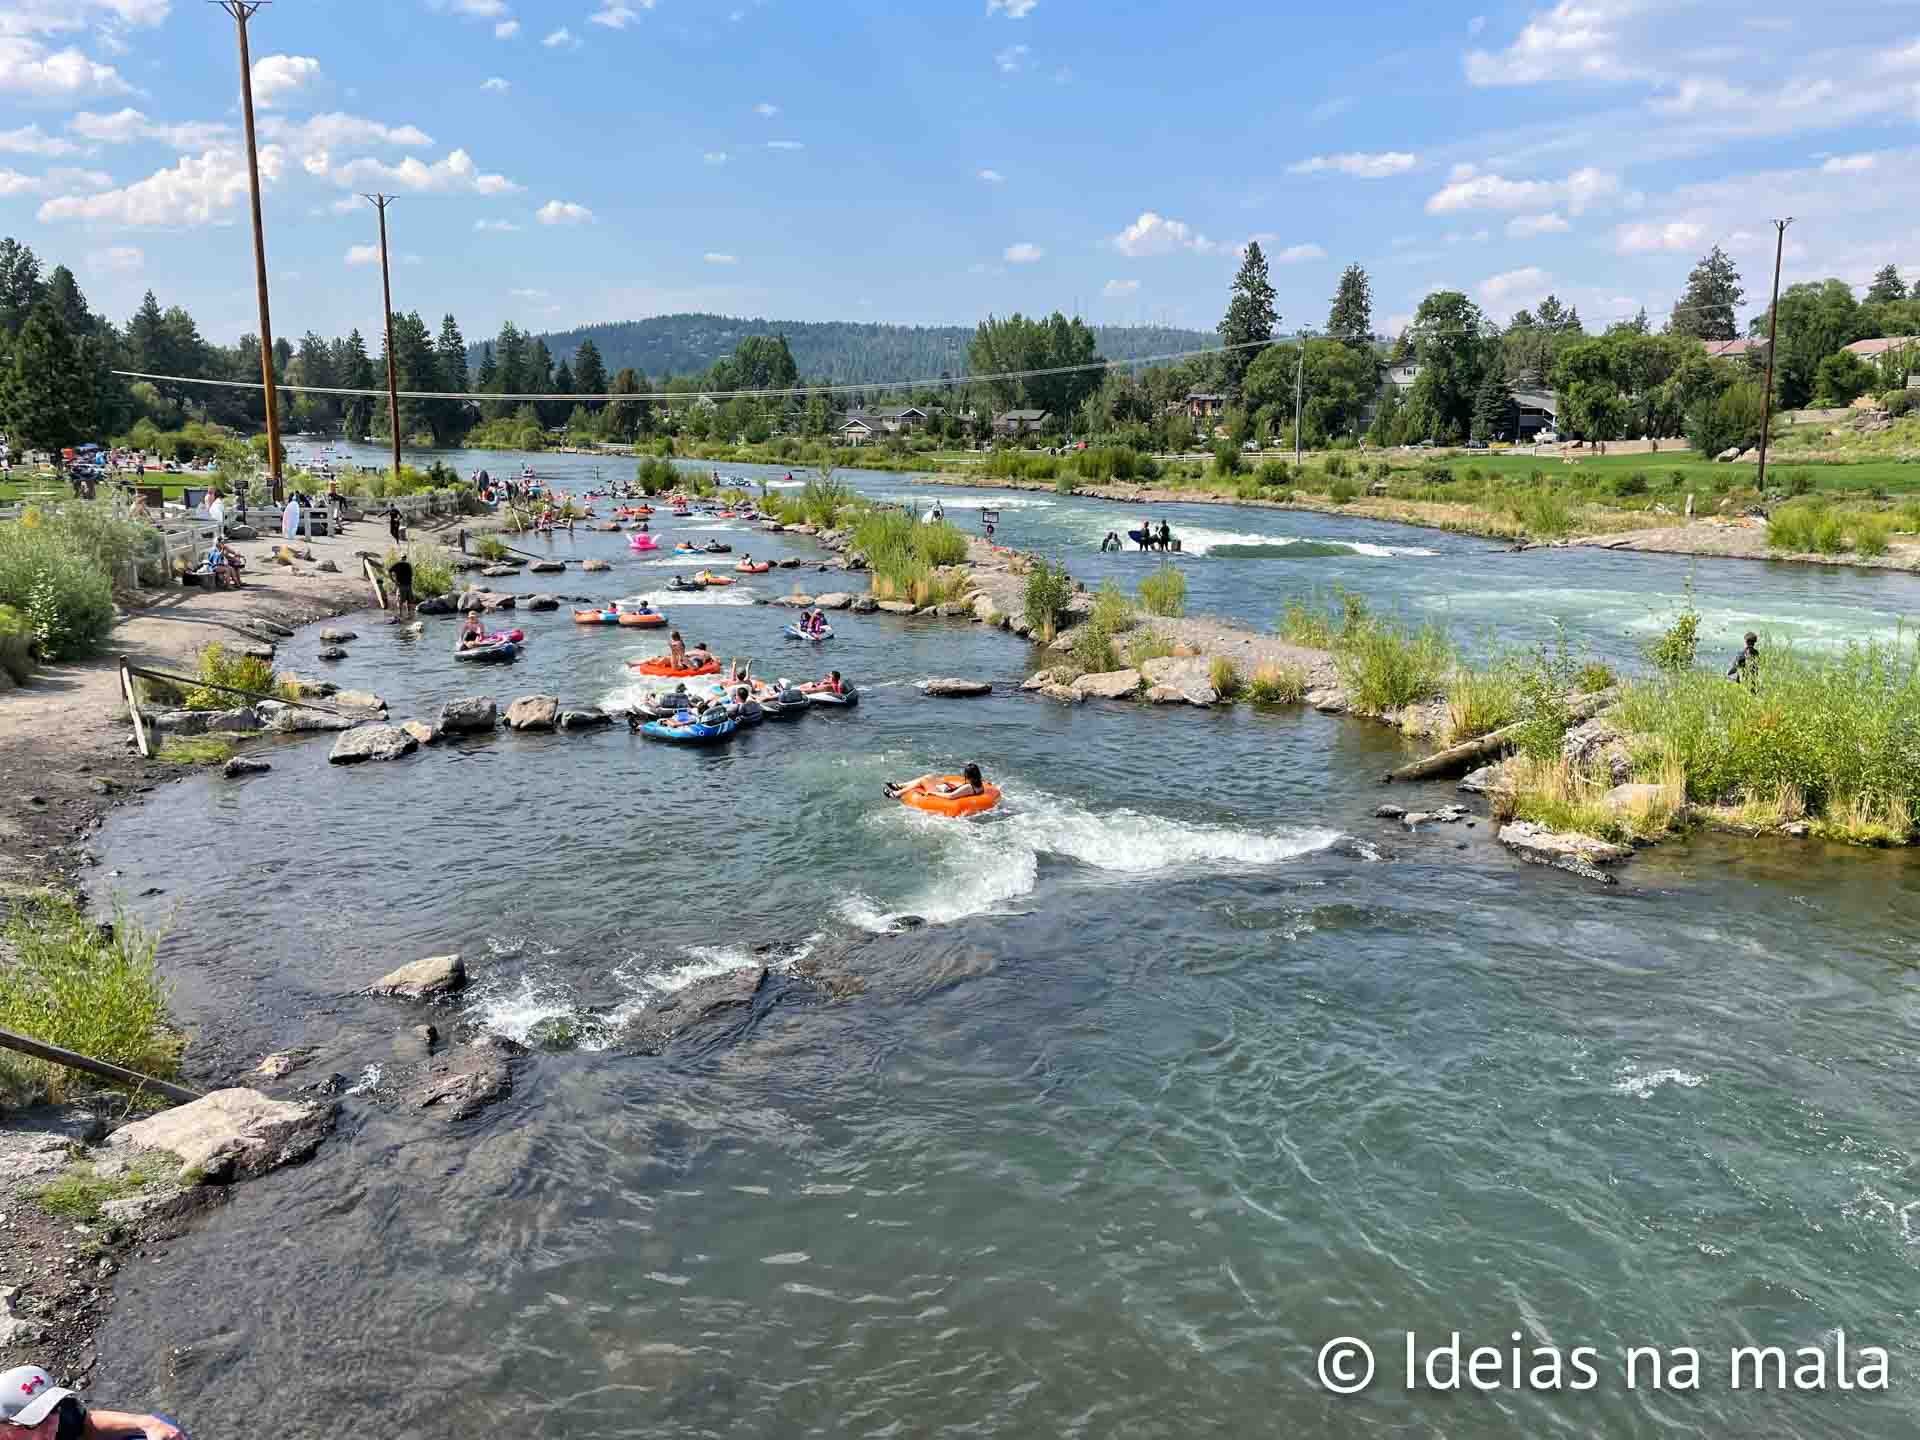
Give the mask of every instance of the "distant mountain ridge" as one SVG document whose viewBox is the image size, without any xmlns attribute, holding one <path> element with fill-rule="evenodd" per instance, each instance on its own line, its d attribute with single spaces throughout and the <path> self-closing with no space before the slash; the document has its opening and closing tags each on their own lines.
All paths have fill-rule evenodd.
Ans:
<svg viewBox="0 0 1920 1440">
<path fill-rule="evenodd" d="M 967 348 L 975 333 L 973 326 L 911 326 L 863 322 L 794 322 L 688 313 L 585 326 L 540 334 L 556 364 L 571 360 L 582 340 L 592 338 L 609 375 L 631 366 L 655 382 L 667 376 L 697 375 L 734 350 L 739 341 L 752 335 L 784 335 L 803 378 L 855 385 L 930 378 L 965 372 Z M 1110 359 L 1132 359 L 1207 348 L 1220 344 L 1214 333 L 1158 326 L 1095 327 L 1100 356 Z M 469 365 L 479 365 L 480 346 L 469 346 Z"/>
</svg>

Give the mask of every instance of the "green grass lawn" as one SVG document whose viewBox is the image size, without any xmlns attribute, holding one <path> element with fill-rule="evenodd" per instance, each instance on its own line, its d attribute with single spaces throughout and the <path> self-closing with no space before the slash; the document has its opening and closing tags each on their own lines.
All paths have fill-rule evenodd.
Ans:
<svg viewBox="0 0 1920 1440">
<path fill-rule="evenodd" d="M 1551 482 L 1576 475 L 1610 477 L 1643 473 L 1652 492 L 1711 492 L 1718 483 L 1752 486 L 1757 471 L 1753 462 L 1717 463 L 1684 451 L 1649 454 L 1591 456 L 1569 465 L 1554 457 L 1473 453 L 1448 457 L 1443 461 L 1458 479 L 1475 466 L 1485 475 L 1524 481 L 1537 469 Z M 1832 463 L 1795 459 L 1791 449 L 1770 448 L 1768 489 L 1787 488 L 1787 476 L 1803 470 L 1818 490 L 1869 492 L 1878 488 L 1891 494 L 1920 492 L 1920 464 L 1880 459 Z M 1425 462 L 1403 458 L 1397 451 L 1390 459 L 1395 469 L 1418 473 Z"/>
</svg>

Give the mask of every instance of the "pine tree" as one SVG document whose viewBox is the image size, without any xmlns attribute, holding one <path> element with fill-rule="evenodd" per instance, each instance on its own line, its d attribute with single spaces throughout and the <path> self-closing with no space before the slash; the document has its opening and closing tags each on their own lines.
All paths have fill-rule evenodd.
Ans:
<svg viewBox="0 0 1920 1440">
<path fill-rule="evenodd" d="M 576 353 L 572 368 L 573 381 L 576 392 L 585 395 L 607 394 L 609 390 L 607 372 L 598 349 L 591 338 L 583 339 Z M 589 402 L 588 407 L 590 412 L 598 411 L 604 402 Z"/>
<path fill-rule="evenodd" d="M 1369 275 L 1361 265 L 1354 263 L 1344 269 L 1332 301 L 1327 324 L 1328 336 L 1356 346 L 1371 345 L 1371 288 Z"/>
<path fill-rule="evenodd" d="M 1730 340 L 1736 338 L 1736 309 L 1744 298 L 1739 272 L 1731 260 L 1717 244 L 1696 265 L 1690 273 L 1686 289 L 1676 306 L 1668 327 L 1669 333 L 1707 340 Z"/>
<path fill-rule="evenodd" d="M 454 316 L 450 313 L 444 315 L 435 350 L 435 366 L 439 389 L 454 395 L 469 389 L 465 341 Z M 451 399 L 435 403 L 435 433 L 438 444 L 458 443 L 469 427 L 472 408 L 466 400 Z"/>
<path fill-rule="evenodd" d="M 30 248 L 10 237 L 0 240 L 0 342 L 17 334 L 44 291 L 38 259 Z"/>
<path fill-rule="evenodd" d="M 339 365 L 340 380 L 347 389 L 368 390 L 377 388 L 376 375 L 362 335 L 356 327 L 342 344 Z M 342 426 L 347 438 L 357 440 L 369 434 L 376 401 L 370 394 L 346 397 L 342 409 Z"/>
<path fill-rule="evenodd" d="M 18 446 L 45 449 L 58 456 L 61 448 L 85 441 L 94 422 L 94 377 L 59 308 L 43 300 L 32 308 L 13 340 L 11 362 L 0 378 L 0 424 Z"/>
<path fill-rule="evenodd" d="M 1267 261 L 1257 241 L 1249 241 L 1233 284 L 1232 297 L 1218 328 L 1223 344 L 1229 347 L 1220 358 L 1227 387 L 1236 393 L 1248 367 L 1271 340 L 1279 318 L 1274 306 L 1275 292 L 1269 280 Z"/>
<path fill-rule="evenodd" d="M 1896 265 L 1889 263 L 1877 272 L 1872 285 L 1865 296 L 1865 303 L 1886 303 L 1900 301 L 1908 298 L 1908 290 Z"/>
<path fill-rule="evenodd" d="M 1485 441 L 1507 435 L 1514 402 L 1501 366 L 1489 364 L 1475 397 L 1471 431 L 1472 438 Z"/>
<path fill-rule="evenodd" d="M 493 391 L 497 385 L 497 372 L 492 343 L 483 341 L 480 365 L 474 381 L 474 389 L 481 392 Z"/>
</svg>

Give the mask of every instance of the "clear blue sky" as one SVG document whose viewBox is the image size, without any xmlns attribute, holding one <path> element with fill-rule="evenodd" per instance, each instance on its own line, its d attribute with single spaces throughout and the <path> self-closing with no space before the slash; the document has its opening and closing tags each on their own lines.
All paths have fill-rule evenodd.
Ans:
<svg viewBox="0 0 1920 1440">
<path fill-rule="evenodd" d="M 1716 241 L 1732 251 L 1758 301 L 1771 263 L 1771 217 L 1791 213 L 1786 281 L 1836 274 L 1859 283 L 1889 260 L 1920 276 L 1920 9 L 1849 0 L 1825 7 L 1631 0 L 1476 6 L 1097 3 L 1092 0 L 849 0 L 583 0 L 277 0 L 252 22 L 276 333 L 378 329 L 375 217 L 356 192 L 390 190 L 396 307 L 457 316 L 471 339 L 511 318 L 537 329 L 693 308 L 782 318 L 971 323 L 988 311 L 1074 309 L 1097 321 L 1163 320 L 1211 329 L 1245 240 L 1258 236 L 1272 259 L 1283 326 L 1322 324 L 1340 267 L 1357 259 L 1373 274 L 1378 325 L 1401 322 L 1432 287 L 1467 289 L 1499 320 L 1554 290 L 1592 322 L 1671 305 L 1693 260 Z M 149 287 L 228 343 L 255 323 L 233 22 L 198 0 L 0 0 L 0 228 L 74 268 L 91 302 L 122 320 Z"/>
</svg>

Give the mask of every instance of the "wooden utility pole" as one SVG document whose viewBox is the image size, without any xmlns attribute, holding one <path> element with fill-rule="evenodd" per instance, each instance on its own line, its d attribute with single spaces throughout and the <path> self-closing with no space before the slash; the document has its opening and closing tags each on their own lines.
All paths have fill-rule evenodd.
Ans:
<svg viewBox="0 0 1920 1440">
<path fill-rule="evenodd" d="M 379 216 L 380 248 L 383 289 L 383 311 L 389 399 L 393 476 L 397 483 L 401 471 L 401 436 L 397 396 L 397 374 L 392 325 L 392 309 L 385 214 L 387 206 L 393 197 L 382 194 L 368 194 L 362 196 L 375 206 Z"/>
<path fill-rule="evenodd" d="M 249 174 L 257 288 L 260 319 L 260 346 L 273 501 L 278 504 L 284 500 L 283 459 L 278 422 L 276 386 L 256 142 L 247 21 L 267 0 L 213 0 L 219 7 L 235 18 L 238 32 L 244 125 Z"/>
<path fill-rule="evenodd" d="M 1785 230 L 1795 219 L 1788 215 L 1784 220 L 1774 220 L 1777 232 L 1776 257 L 1769 317 L 1769 341 L 1767 357 L 1765 392 L 1763 399 L 1763 419 L 1756 479 L 1756 488 L 1763 496 L 1765 491 L 1766 461 L 1771 413 L 1773 380 L 1777 342 L 1777 309 Z"/>
<path fill-rule="evenodd" d="M 1297 472 L 1302 463 L 1302 449 L 1301 430 L 1303 395 L 1304 360 L 1306 333 L 1303 329 L 1298 333 L 1299 353 L 1296 370 L 1296 406 L 1294 430 L 1294 464 Z"/>
</svg>

